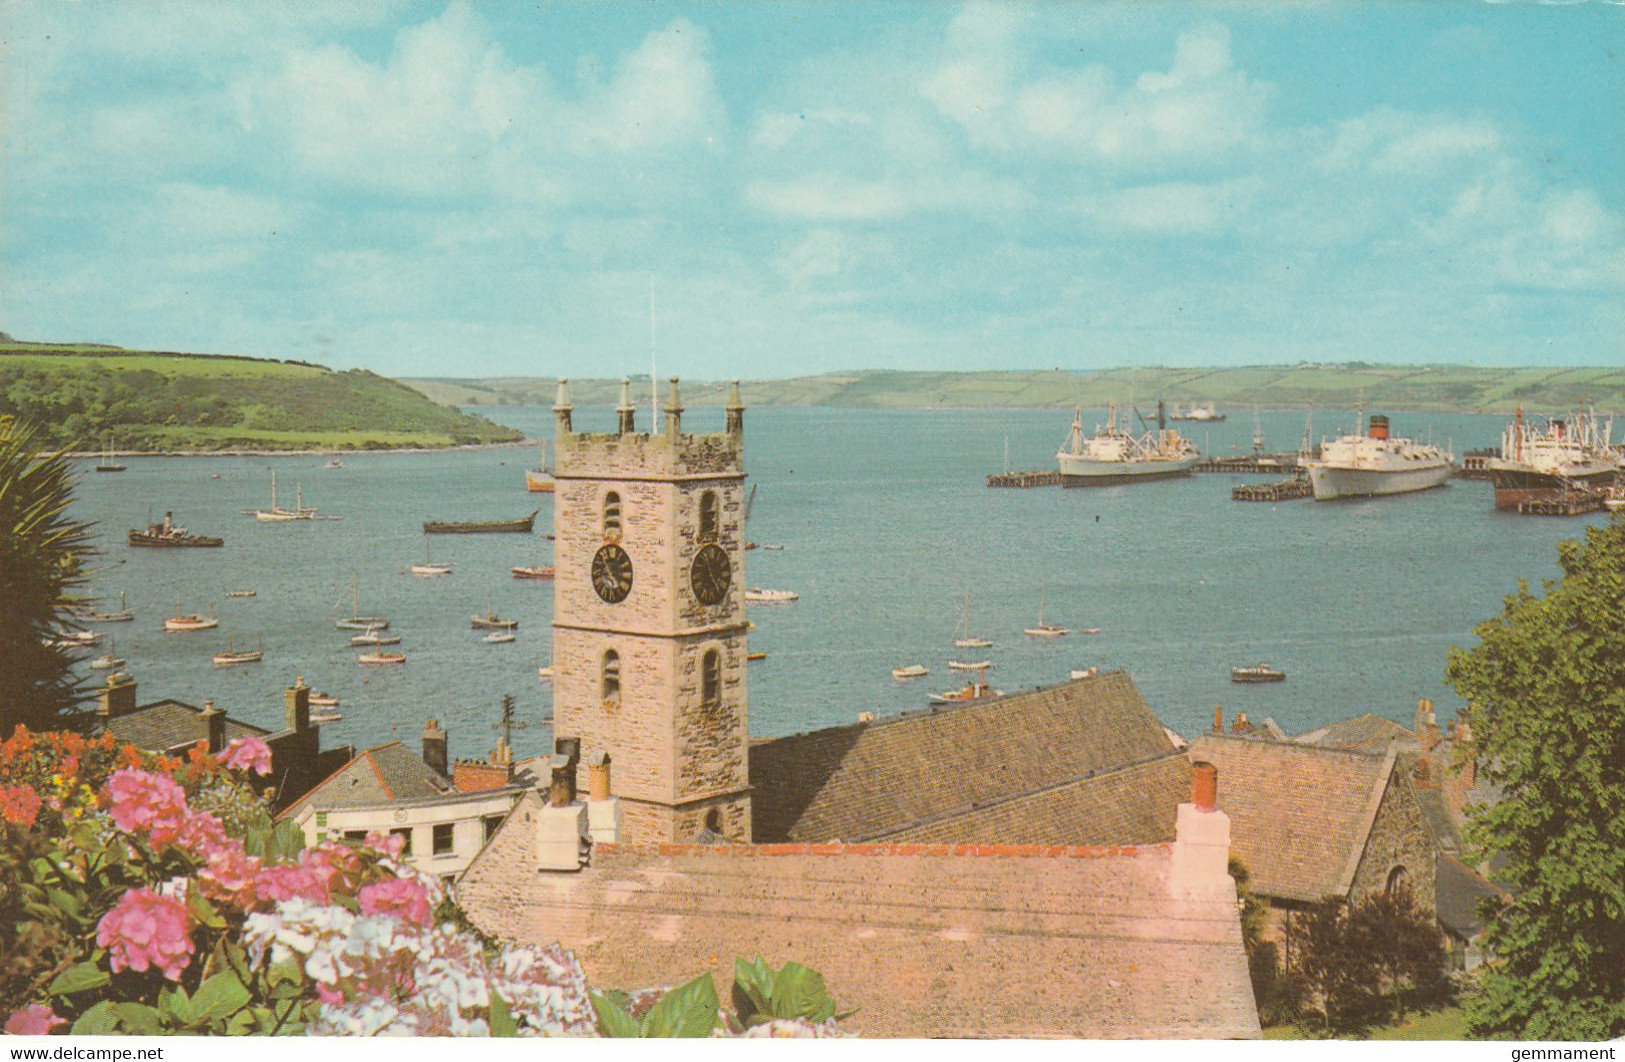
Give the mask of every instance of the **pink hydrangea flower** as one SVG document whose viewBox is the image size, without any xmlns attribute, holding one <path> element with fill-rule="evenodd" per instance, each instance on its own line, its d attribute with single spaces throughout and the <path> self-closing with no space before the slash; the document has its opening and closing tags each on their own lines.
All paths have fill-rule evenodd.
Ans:
<svg viewBox="0 0 1625 1062">
<path fill-rule="evenodd" d="M 241 842 L 229 835 L 220 819 L 212 813 L 194 811 L 187 815 L 179 827 L 174 839 L 179 846 L 194 855 L 209 860 L 232 849 L 241 849 Z"/>
<path fill-rule="evenodd" d="M 393 858 L 398 858 L 404 849 L 406 838 L 401 834 L 385 834 L 377 832 L 369 832 L 363 842 L 366 846 Z"/>
<path fill-rule="evenodd" d="M 96 943 L 108 949 L 111 967 L 114 973 L 126 968 L 140 972 L 152 968 L 160 969 L 168 980 L 178 981 L 186 968 L 195 949 L 188 931 L 188 909 L 180 900 L 160 895 L 148 889 L 130 889 L 99 922 Z"/>
<path fill-rule="evenodd" d="M 235 739 L 227 745 L 222 760 L 223 765 L 230 768 L 250 770 L 254 773 L 263 776 L 272 773 L 272 763 L 271 752 L 267 744 L 261 739 L 255 736 L 246 736 Z"/>
<path fill-rule="evenodd" d="M 260 858 L 247 855 L 241 845 L 223 847 L 210 855 L 207 864 L 197 872 L 197 878 L 202 892 L 209 899 L 227 904 L 240 910 L 247 911 L 253 908 L 259 900 L 257 885 L 262 865 Z"/>
<path fill-rule="evenodd" d="M 128 832 L 148 832 L 155 844 L 163 844 L 176 838 L 187 817 L 188 809 L 184 790 L 170 778 L 138 769 L 126 768 L 113 772 L 106 786 L 111 803 L 110 812 L 116 826 Z"/>
<path fill-rule="evenodd" d="M 19 824 L 27 828 L 34 825 L 41 803 L 41 799 L 36 791 L 28 784 L 8 787 L 0 788 L 0 819 Z"/>
<path fill-rule="evenodd" d="M 359 899 L 362 913 L 369 916 L 380 915 L 389 916 L 415 925 L 427 927 L 433 923 L 427 890 L 417 881 L 407 878 L 393 878 L 365 886 L 360 890 Z"/>
<path fill-rule="evenodd" d="M 14 1035 L 35 1036 L 48 1035 L 55 1026 L 66 1024 L 65 1019 L 57 1016 L 49 1005 L 33 1003 L 13 1013 L 4 1025 L 4 1032 Z"/>
<path fill-rule="evenodd" d="M 276 902 L 297 898 L 321 905 L 331 903 L 331 892 L 327 885 L 328 873 L 304 864 L 280 864 L 263 868 L 256 885 L 258 899 Z"/>
</svg>

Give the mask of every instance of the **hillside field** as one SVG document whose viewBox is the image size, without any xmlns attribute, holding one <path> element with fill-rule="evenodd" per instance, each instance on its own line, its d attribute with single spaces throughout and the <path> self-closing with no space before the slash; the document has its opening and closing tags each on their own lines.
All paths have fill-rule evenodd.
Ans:
<svg viewBox="0 0 1625 1062">
<path fill-rule="evenodd" d="M 417 390 L 363 370 L 336 371 L 314 364 L 220 355 L 128 351 L 113 347 L 0 342 L 0 413 L 44 425 L 48 445 L 98 451 L 109 441 L 122 452 L 413 448 L 516 441 L 521 433 L 434 403 Z"/>
</svg>

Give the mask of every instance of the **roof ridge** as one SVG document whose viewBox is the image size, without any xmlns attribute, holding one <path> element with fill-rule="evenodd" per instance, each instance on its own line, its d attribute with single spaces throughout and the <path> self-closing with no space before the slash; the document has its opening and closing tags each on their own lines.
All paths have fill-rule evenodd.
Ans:
<svg viewBox="0 0 1625 1062">
<path fill-rule="evenodd" d="M 369 749 L 363 752 L 362 756 L 372 768 L 387 800 L 393 801 L 395 797 L 379 765 L 373 757 L 373 753 L 389 746 L 385 745 L 374 749 Z M 389 744 L 399 744 L 399 742 L 393 742 Z"/>
</svg>

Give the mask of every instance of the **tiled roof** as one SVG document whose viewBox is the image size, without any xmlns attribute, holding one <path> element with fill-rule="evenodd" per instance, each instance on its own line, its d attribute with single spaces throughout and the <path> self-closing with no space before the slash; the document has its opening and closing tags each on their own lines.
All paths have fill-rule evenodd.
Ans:
<svg viewBox="0 0 1625 1062">
<path fill-rule="evenodd" d="M 1483 927 L 1484 921 L 1479 912 L 1480 902 L 1486 898 L 1505 896 L 1505 892 L 1489 882 L 1472 869 L 1450 854 L 1441 852 L 1438 857 L 1436 871 L 1436 906 L 1438 921 L 1463 940 L 1472 940 Z"/>
<path fill-rule="evenodd" d="M 167 752 L 182 746 L 189 746 L 207 738 L 207 723 L 202 718 L 202 709 L 173 700 L 163 700 L 140 707 L 131 712 L 106 720 L 104 726 L 120 744 L 131 744 L 144 751 Z M 246 736 L 266 737 L 270 732 L 262 728 L 232 720 L 228 716 L 225 722 L 225 734 L 227 742 Z"/>
<path fill-rule="evenodd" d="M 560 942 L 577 953 L 594 985 L 634 988 L 682 983 L 711 966 L 720 997 L 729 996 L 733 957 L 762 957 L 774 967 L 792 959 L 818 970 L 841 1006 L 860 1008 L 845 1024 L 865 1036 L 949 1037 L 1234 1038 L 1260 1035 L 1233 896 L 1191 900 L 1169 896 L 1170 845 L 1117 852 L 901 845 L 665 846 L 595 846 L 588 866 L 575 873 L 536 873 L 534 856 L 541 799 L 527 794 L 494 840 L 459 881 L 459 896 L 481 927 L 523 942 Z"/>
<path fill-rule="evenodd" d="M 1390 720 L 1371 713 L 1366 713 L 1298 736 L 1291 740 L 1300 744 L 1363 750 L 1377 752 L 1385 751 L 1390 742 L 1397 742 L 1406 747 L 1417 748 L 1417 739 L 1412 731 Z"/>
<path fill-rule="evenodd" d="M 1165 756 L 1174 746 L 1126 674 L 1114 673 L 976 704 L 947 707 L 767 741 L 750 747 L 753 829 L 756 841 L 857 841 L 896 833 L 906 828 L 1111 769 Z"/>
<path fill-rule="evenodd" d="M 454 786 L 398 740 L 387 744 L 366 749 L 307 793 L 282 813 L 285 818 L 296 817 L 306 805 L 322 810 L 369 806 L 429 799 L 458 792 Z"/>
<path fill-rule="evenodd" d="M 878 840 L 961 844 L 1140 845 L 1173 841 L 1178 803 L 1191 799 L 1191 761 L 1181 752 L 1173 752 L 1158 759 L 1062 783 L 882 835 Z"/>
<path fill-rule="evenodd" d="M 1193 741 L 1188 754 L 1192 761 L 1208 761 L 1218 768 L 1218 806 L 1231 817 L 1232 854 L 1242 860 L 1251 874 L 1252 888 L 1261 895 L 1304 902 L 1346 895 L 1394 765 L 1395 755 L 1204 734 Z"/>
</svg>

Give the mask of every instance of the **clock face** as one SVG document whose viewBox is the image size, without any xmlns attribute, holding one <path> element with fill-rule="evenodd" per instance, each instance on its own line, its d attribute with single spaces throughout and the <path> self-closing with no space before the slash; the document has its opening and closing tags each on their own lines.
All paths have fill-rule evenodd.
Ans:
<svg viewBox="0 0 1625 1062">
<path fill-rule="evenodd" d="M 603 546 L 596 553 L 591 564 L 590 575 L 593 587 L 600 598 L 607 603 L 619 603 L 628 596 L 633 582 L 633 566 L 630 558 L 620 546 L 612 543 Z"/>
<path fill-rule="evenodd" d="M 690 576 L 691 585 L 696 598 L 704 605 L 715 605 L 722 601 L 729 587 L 731 579 L 731 563 L 725 551 L 715 544 L 707 544 L 698 551 L 691 565 Z"/>
</svg>

